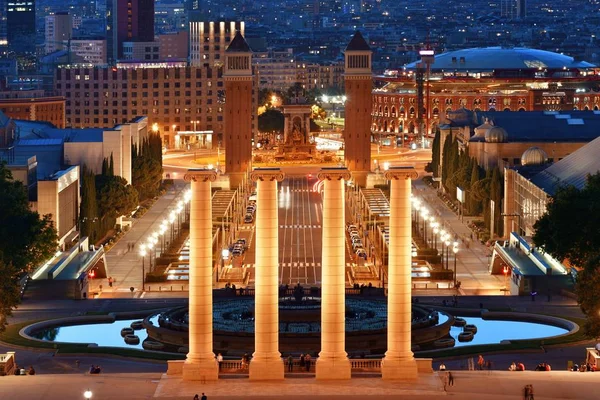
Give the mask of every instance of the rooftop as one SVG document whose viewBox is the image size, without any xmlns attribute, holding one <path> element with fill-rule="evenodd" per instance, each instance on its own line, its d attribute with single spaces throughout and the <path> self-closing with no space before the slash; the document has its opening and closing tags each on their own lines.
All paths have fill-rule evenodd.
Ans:
<svg viewBox="0 0 600 400">
<path fill-rule="evenodd" d="M 483 48 L 476 48 L 464 49 L 442 53 L 435 56 L 435 61 L 432 66 L 432 70 L 447 70 L 482 71 L 509 70 L 567 69 L 586 69 L 596 67 L 592 64 L 584 61 L 575 61 L 573 57 L 548 51 L 521 47 L 487 47 Z M 406 69 L 412 70 L 416 69 L 418 61 L 406 65 Z"/>
<path fill-rule="evenodd" d="M 346 48 L 346 51 L 371 51 L 370 47 L 360 32 L 361 31 L 356 31 L 353 37 L 349 43 Z"/>
<path fill-rule="evenodd" d="M 542 189 L 549 195 L 554 195 L 558 188 L 570 185 L 582 190 L 586 183 L 588 175 L 596 173 L 600 171 L 600 157 L 597 156 L 600 154 L 600 137 L 599 137 L 579 149 L 561 160 L 553 164 L 531 178 L 531 182 Z"/>
<path fill-rule="evenodd" d="M 226 52 L 241 52 L 246 53 L 251 52 L 251 49 L 242 35 L 238 30 L 234 38 L 229 45 L 226 50 Z"/>
<path fill-rule="evenodd" d="M 478 111 L 474 113 L 474 126 L 479 126 L 487 120 L 493 121 L 493 125 L 504 128 L 508 134 L 507 142 L 589 142 L 600 136 L 600 111 L 585 111 L 551 112 L 538 111 L 520 112 L 502 112 Z"/>
</svg>

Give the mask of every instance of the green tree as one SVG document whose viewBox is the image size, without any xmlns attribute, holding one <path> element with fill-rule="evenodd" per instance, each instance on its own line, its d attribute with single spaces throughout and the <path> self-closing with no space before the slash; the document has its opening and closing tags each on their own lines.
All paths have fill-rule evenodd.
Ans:
<svg viewBox="0 0 600 400">
<path fill-rule="evenodd" d="M 4 163 L 0 163 L 0 216 L 0 331 L 4 329 L 7 317 L 19 301 L 18 290 L 18 277 L 40 265 L 55 253 L 57 246 L 57 235 L 52 223 L 50 215 L 41 216 L 29 208 L 29 201 L 26 189 L 22 182 L 14 180 L 10 171 L 6 167 Z"/>
<path fill-rule="evenodd" d="M 498 167 L 495 167 L 492 171 L 490 186 L 490 199 L 494 201 L 494 232 L 491 234 L 502 235 L 503 231 L 502 223 L 501 210 L 501 203 L 503 195 L 503 177 Z"/>
<path fill-rule="evenodd" d="M 151 133 L 148 137 L 143 140 L 140 146 L 132 146 L 132 184 L 138 193 L 139 200 L 144 200 L 158 195 L 162 179 L 162 142 L 159 134 Z"/>
<path fill-rule="evenodd" d="M 273 131 L 281 133 L 284 129 L 285 118 L 282 112 L 278 110 L 274 109 L 269 109 L 258 117 L 258 127 L 259 131 L 264 132 L 273 132 Z"/>
<path fill-rule="evenodd" d="M 546 207 L 546 212 L 534 225 L 534 231 L 533 240 L 536 245 L 560 260 L 569 259 L 571 263 L 583 267 L 588 261 L 596 256 L 600 256 L 600 232 L 598 228 L 600 221 L 600 174 L 588 176 L 586 184 L 581 191 L 572 186 L 560 187 L 552 197 Z"/>
<path fill-rule="evenodd" d="M 19 278 L 17 269 L 3 260 L 4 256 L 0 253 L 0 332 L 4 331 L 5 327 L 7 324 L 7 318 L 12 314 L 12 310 L 20 303 L 19 284 L 18 286 Z"/>
<path fill-rule="evenodd" d="M 439 127 L 436 131 L 432 144 L 432 161 L 426 167 L 426 172 L 432 172 L 434 177 L 440 177 L 440 168 L 439 164 L 440 160 L 440 132 Z"/>
<path fill-rule="evenodd" d="M 586 316 L 585 331 L 590 337 L 596 338 L 600 337 L 600 288 L 600 232 L 597 227 L 600 220 L 600 174 L 587 176 L 586 185 L 580 190 L 572 186 L 560 187 L 548 202 L 545 213 L 534 225 L 534 231 L 533 240 L 535 245 L 559 260 L 568 260 L 572 264 L 584 268 L 577 276 L 577 282 L 575 289 L 579 305 Z"/>
<path fill-rule="evenodd" d="M 473 157 L 471 164 L 471 172 L 469 188 L 469 192 L 467 196 L 467 204 L 468 212 L 472 215 L 479 215 L 481 212 L 481 198 L 479 198 L 475 195 L 475 191 L 477 184 L 481 178 L 481 174 L 480 169 L 475 159 Z"/>
<path fill-rule="evenodd" d="M 160 188 L 160 184 L 162 179 L 162 169 L 159 163 L 154 158 L 140 156 L 135 158 L 134 157 L 132 169 L 132 178 L 133 186 L 138 193 L 140 201 L 156 196 Z"/>
<path fill-rule="evenodd" d="M 81 197 L 80 214 L 81 222 L 80 227 L 82 236 L 89 236 L 91 243 L 94 243 L 98 237 L 98 212 L 97 197 L 95 181 L 95 174 L 84 165 L 83 164 L 81 175 Z"/>
<path fill-rule="evenodd" d="M 97 197 L 99 212 L 102 217 L 116 218 L 120 216 L 129 214 L 138 206 L 138 195 L 136 190 L 130 185 L 128 185 L 126 180 L 120 176 L 111 176 L 97 175 L 96 179 Z"/>
</svg>

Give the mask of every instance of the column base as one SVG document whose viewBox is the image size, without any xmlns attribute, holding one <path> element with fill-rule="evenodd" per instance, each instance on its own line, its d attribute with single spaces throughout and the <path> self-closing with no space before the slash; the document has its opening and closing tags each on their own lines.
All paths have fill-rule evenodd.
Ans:
<svg viewBox="0 0 600 400">
<path fill-rule="evenodd" d="M 267 358 L 259 359 L 254 356 L 249 365 L 249 376 L 250 380 L 262 381 L 269 380 L 284 380 L 284 364 L 281 357 L 265 359 Z"/>
<path fill-rule="evenodd" d="M 336 358 L 329 358 L 319 357 L 316 362 L 315 367 L 317 380 L 347 380 L 351 379 L 351 364 L 347 356 Z"/>
<path fill-rule="evenodd" d="M 385 356 L 381 363 L 381 371 L 383 380 L 417 381 L 418 377 L 418 369 L 416 360 L 413 357 L 404 359 L 398 358 L 392 358 Z"/>
<path fill-rule="evenodd" d="M 217 381 L 219 372 L 218 368 L 218 364 L 216 360 L 195 360 L 194 361 L 186 360 L 183 366 L 183 381 L 199 381 L 203 382 L 212 381 Z"/>
</svg>

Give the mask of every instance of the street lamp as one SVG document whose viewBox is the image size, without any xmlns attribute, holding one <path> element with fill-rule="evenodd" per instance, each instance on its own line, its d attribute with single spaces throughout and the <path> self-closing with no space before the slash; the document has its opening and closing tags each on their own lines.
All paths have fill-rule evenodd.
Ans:
<svg viewBox="0 0 600 400">
<path fill-rule="evenodd" d="M 153 241 L 149 241 L 147 245 L 147 247 L 149 250 L 149 266 L 151 272 L 152 270 L 152 251 L 154 246 L 154 242 Z"/>
<path fill-rule="evenodd" d="M 145 258 L 146 252 L 145 248 L 141 248 L 139 253 L 142 259 L 142 292 L 145 286 Z"/>
<path fill-rule="evenodd" d="M 421 210 L 421 215 L 423 218 L 423 238 L 426 245 L 427 243 L 427 232 L 426 227 L 427 229 L 427 223 L 429 212 L 429 210 L 423 207 Z"/>
<path fill-rule="evenodd" d="M 439 223 L 437 222 L 433 222 L 432 225 L 433 231 L 433 235 L 434 247 L 436 250 L 437 253 L 437 236 L 439 232 Z"/>
<path fill-rule="evenodd" d="M 457 281 L 457 254 L 459 250 L 458 247 L 458 242 L 454 242 L 453 248 L 452 250 L 454 254 L 454 286 L 456 289 Z"/>
<path fill-rule="evenodd" d="M 446 245 L 446 270 L 448 270 L 450 269 L 450 265 L 448 261 L 448 254 L 450 251 L 450 242 L 451 241 L 447 240 L 443 243 Z M 445 237 L 449 237 L 451 235 L 449 235 Z"/>
<path fill-rule="evenodd" d="M 84 398 L 89 400 L 90 399 L 91 399 L 93 395 L 92 391 L 88 389 L 88 390 L 85 391 L 83 395 L 84 395 Z"/>
<path fill-rule="evenodd" d="M 507 291 L 508 291 L 507 286 L 507 277 L 509 272 L 509 268 L 508 266 L 504 266 L 503 270 L 504 278 L 504 292 L 505 296 Z"/>
</svg>

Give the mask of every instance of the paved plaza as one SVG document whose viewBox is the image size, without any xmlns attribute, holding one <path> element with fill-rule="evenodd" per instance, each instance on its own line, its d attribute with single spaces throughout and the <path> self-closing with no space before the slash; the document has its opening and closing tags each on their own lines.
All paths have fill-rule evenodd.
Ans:
<svg viewBox="0 0 600 400">
<path fill-rule="evenodd" d="M 536 400 L 570 399 L 587 400 L 597 399 L 598 374 L 592 373 L 556 372 L 492 372 L 480 371 L 466 372 L 458 371 L 454 373 L 455 384 L 444 393 L 442 379 L 438 374 L 420 376 L 418 382 L 408 383 L 383 381 L 379 378 L 355 376 L 349 381 L 317 381 L 313 378 L 288 378 L 278 383 L 252 382 L 247 379 L 223 379 L 214 383 L 189 382 L 157 373 L 127 373 L 92 375 L 81 374 L 59 375 L 12 376 L 0 378 L 0 399 L 52 400 L 83 399 L 84 390 L 92 390 L 94 400 L 126 400 L 149 399 L 192 400 L 195 394 L 205 393 L 209 399 L 235 399 L 256 400 L 268 398 L 274 400 L 294 399 L 299 398 L 315 400 L 340 399 L 361 399 L 366 396 L 384 399 L 419 399 L 428 400 L 448 397 L 467 400 L 522 399 L 522 387 L 527 384 L 533 385 Z"/>
</svg>

